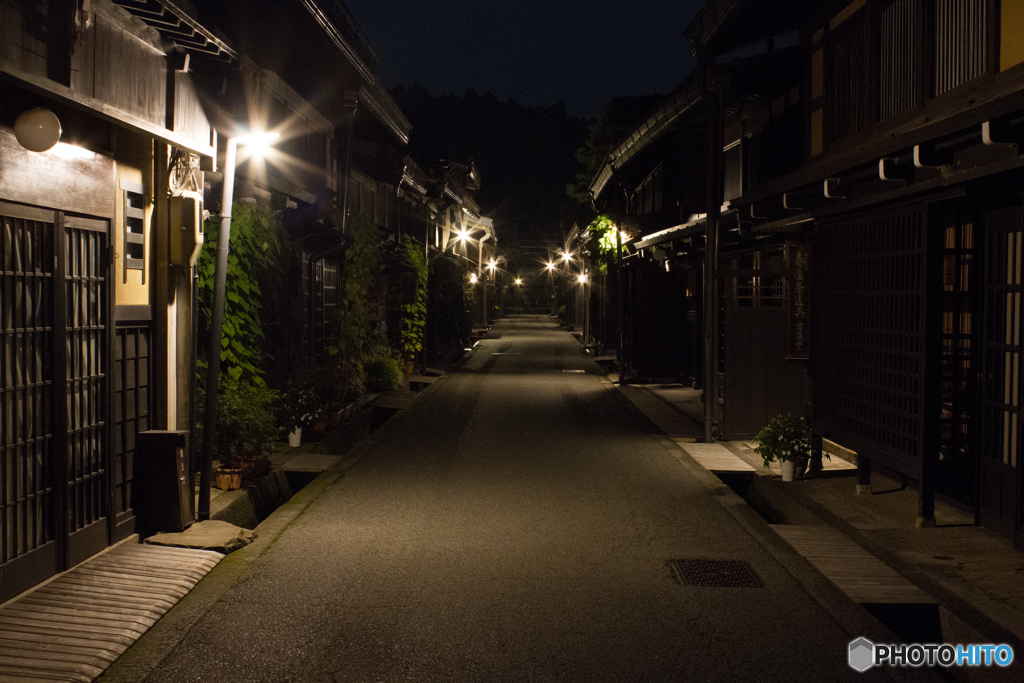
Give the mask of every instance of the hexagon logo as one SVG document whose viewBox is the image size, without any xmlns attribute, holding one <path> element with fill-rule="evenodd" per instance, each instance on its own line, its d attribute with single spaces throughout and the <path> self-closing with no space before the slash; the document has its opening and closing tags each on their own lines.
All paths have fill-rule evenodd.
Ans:
<svg viewBox="0 0 1024 683">
<path fill-rule="evenodd" d="M 865 638 L 861 637 L 849 643 L 848 658 L 848 662 L 849 666 L 859 672 L 864 672 L 873 666 L 874 652 L 874 644 Z"/>
</svg>

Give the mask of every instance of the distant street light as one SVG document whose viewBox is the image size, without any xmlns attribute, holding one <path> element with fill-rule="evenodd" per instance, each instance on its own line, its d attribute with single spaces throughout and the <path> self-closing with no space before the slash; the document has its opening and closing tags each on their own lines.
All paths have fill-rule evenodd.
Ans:
<svg viewBox="0 0 1024 683">
<path fill-rule="evenodd" d="M 477 283 L 478 279 L 478 278 L 477 274 L 473 273 L 474 274 L 470 274 L 470 283 L 473 284 Z"/>
<path fill-rule="evenodd" d="M 548 271 L 553 271 L 555 267 L 555 263 L 549 262 L 545 265 Z"/>
<path fill-rule="evenodd" d="M 237 151 L 239 145 L 247 147 L 255 153 L 268 147 L 280 135 L 276 133 L 264 133 L 228 138 L 223 175 L 221 210 L 221 224 L 218 238 L 215 264 L 213 302 L 206 388 L 206 398 L 199 497 L 197 507 L 197 515 L 200 522 L 210 518 L 210 491 L 212 475 L 212 465 L 217 418 L 219 380 L 226 286 L 226 275 L 228 260 L 233 192 Z"/>
<path fill-rule="evenodd" d="M 515 284 L 518 286 L 522 285 L 523 281 L 521 278 L 516 278 L 515 280 Z"/>
<path fill-rule="evenodd" d="M 584 284 L 587 282 L 587 278 L 585 274 L 580 274 L 577 279 L 580 284 Z"/>
<path fill-rule="evenodd" d="M 563 262 L 567 262 L 571 261 L 571 256 L 568 252 L 564 252 L 562 258 Z"/>
</svg>

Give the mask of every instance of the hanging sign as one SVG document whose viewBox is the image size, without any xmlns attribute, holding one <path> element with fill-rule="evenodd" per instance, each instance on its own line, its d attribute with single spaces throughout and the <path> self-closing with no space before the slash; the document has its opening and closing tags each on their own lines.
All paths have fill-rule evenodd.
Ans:
<svg viewBox="0 0 1024 683">
<path fill-rule="evenodd" d="M 789 283 L 788 312 L 788 336 L 787 359 L 794 360 L 808 360 L 810 345 L 810 312 L 811 308 L 810 291 L 810 245 L 802 243 L 787 243 L 785 248 Z"/>
</svg>

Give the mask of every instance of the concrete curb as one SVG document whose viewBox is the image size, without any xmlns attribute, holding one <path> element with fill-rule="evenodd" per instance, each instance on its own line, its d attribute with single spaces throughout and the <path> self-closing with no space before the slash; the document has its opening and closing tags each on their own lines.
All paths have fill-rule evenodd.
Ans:
<svg viewBox="0 0 1024 683">
<path fill-rule="evenodd" d="M 194 625 L 220 601 L 275 542 L 287 528 L 313 504 L 340 478 L 376 446 L 377 437 L 401 422 L 406 414 L 416 409 L 449 378 L 444 374 L 424 390 L 404 409 L 385 422 L 378 430 L 362 440 L 337 464 L 320 475 L 255 527 L 257 538 L 249 545 L 228 555 L 212 570 L 181 600 L 107 669 L 97 680 L 106 683 L 136 683 L 146 678 L 177 647 Z"/>
<path fill-rule="evenodd" d="M 770 479 L 757 484 L 772 491 L 771 497 L 774 504 L 791 505 L 818 520 L 822 524 L 836 529 L 844 534 L 867 552 L 880 560 L 938 602 L 940 606 L 944 635 L 947 642 L 1004 643 L 1011 645 L 1016 652 L 1024 652 L 1024 640 L 981 611 L 969 602 L 931 576 L 908 563 L 846 521 L 817 502 L 791 488 L 787 489 Z M 944 631 L 948 628 L 950 632 L 947 637 Z"/>
<path fill-rule="evenodd" d="M 667 452 L 678 461 L 683 468 L 704 487 L 721 506 L 731 514 L 744 529 L 808 594 L 819 605 L 850 635 L 851 641 L 858 637 L 865 637 L 873 642 L 888 643 L 899 642 L 899 638 L 860 605 L 853 601 L 771 529 L 761 515 L 714 474 L 706 470 L 673 441 L 662 433 L 659 427 L 616 386 L 605 378 L 601 380 L 626 405 L 640 413 L 650 425 L 652 433 Z M 929 669 L 899 668 L 888 668 L 882 670 L 894 680 L 908 683 L 943 680 Z"/>
</svg>

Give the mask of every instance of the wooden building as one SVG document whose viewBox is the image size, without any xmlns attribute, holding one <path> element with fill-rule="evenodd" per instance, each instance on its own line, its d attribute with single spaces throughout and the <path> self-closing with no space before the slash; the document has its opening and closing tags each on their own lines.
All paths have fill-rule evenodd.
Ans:
<svg viewBox="0 0 1024 683">
<path fill-rule="evenodd" d="M 213 167 L 216 154 L 213 129 L 198 100 L 187 55 L 201 52 L 206 63 L 233 59 L 231 48 L 191 18 L 168 8 L 166 17 L 192 36 L 179 46 L 113 1 L 30 3 L 3 0 L 0 9 L 0 367 L 0 600 L 7 599 L 136 531 L 135 436 L 139 431 L 180 427 L 182 387 L 176 374 L 177 363 L 188 358 L 190 347 L 178 334 L 179 325 L 190 320 L 188 264 L 202 212 L 202 171 Z M 45 151 L 29 151 L 33 123 L 22 115 L 37 108 L 49 112 L 35 115 L 60 122 L 60 141 Z"/>
<path fill-rule="evenodd" d="M 1024 31 L 1024 10 L 1010 0 L 842 0 L 822 2 L 709 0 L 685 31 L 701 63 L 694 75 L 702 94 L 691 110 L 710 124 L 714 189 L 693 221 L 638 240 L 641 251 L 657 247 L 677 256 L 681 237 L 722 241 L 711 282 L 718 281 L 722 327 L 711 350 L 721 357 L 722 435 L 750 433 L 730 425 L 730 410 L 744 394 L 775 413 L 794 408 L 811 418 L 817 436 L 856 452 L 861 486 L 869 487 L 872 466 L 908 480 L 920 493 L 919 525 L 932 525 L 935 494 L 975 512 L 978 522 L 1020 545 L 1024 544 L 1024 477 L 1020 474 L 1021 266 L 1023 158 L 1018 147 L 1024 134 L 1024 50 L 1017 39 Z M 743 83 L 744 75 L 774 61 L 773 77 Z M 638 139 L 659 125 L 656 119 L 636 131 Z M 617 161 L 609 157 L 608 177 Z"/>
</svg>

